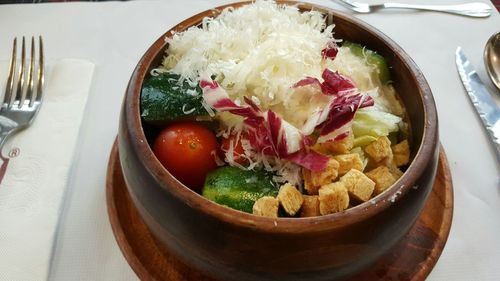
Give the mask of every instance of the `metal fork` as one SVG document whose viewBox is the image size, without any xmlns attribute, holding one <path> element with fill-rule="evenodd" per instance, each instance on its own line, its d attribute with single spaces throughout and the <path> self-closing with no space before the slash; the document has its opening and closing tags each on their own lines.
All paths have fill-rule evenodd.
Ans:
<svg viewBox="0 0 500 281">
<path fill-rule="evenodd" d="M 392 3 L 386 3 L 375 5 L 371 5 L 364 3 L 357 2 L 349 0 L 337 0 L 337 2 L 354 11 L 360 13 L 367 13 L 374 12 L 381 9 L 387 9 L 391 8 L 402 9 L 411 9 L 433 11 L 455 14 L 466 16 L 475 17 L 490 17 L 492 9 L 488 4 L 476 2 L 474 3 L 467 3 L 452 5 L 416 5 L 412 4 Z"/>
<path fill-rule="evenodd" d="M 0 108 L 0 153 L 7 139 L 19 131 L 30 126 L 40 109 L 42 103 L 42 99 L 44 79 L 44 60 L 43 41 L 40 35 L 38 39 L 38 60 L 35 57 L 35 38 L 31 37 L 31 53 L 28 67 L 26 64 L 26 50 L 25 37 L 22 36 L 21 57 L 19 70 L 16 73 L 17 57 L 17 38 L 14 39 L 12 53 L 9 65 L 8 75 L 3 103 Z"/>
</svg>

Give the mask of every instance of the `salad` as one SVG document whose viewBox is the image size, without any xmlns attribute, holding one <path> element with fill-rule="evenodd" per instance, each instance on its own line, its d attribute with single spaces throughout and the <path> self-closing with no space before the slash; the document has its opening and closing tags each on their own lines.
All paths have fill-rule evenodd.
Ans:
<svg viewBox="0 0 500 281">
<path fill-rule="evenodd" d="M 203 19 L 202 23 L 166 39 L 168 46 L 162 64 L 151 71 L 151 76 L 144 81 L 141 94 L 141 116 L 144 123 L 155 129 L 150 139 L 154 153 L 169 172 L 188 187 L 212 201 L 242 211 L 269 217 L 303 217 L 324 215 L 338 212 L 367 201 L 383 192 L 399 178 L 410 161 L 410 150 L 405 112 L 391 83 L 389 67 L 382 56 L 362 45 L 334 37 L 334 25 L 327 26 L 324 15 L 316 11 L 301 12 L 295 6 L 279 5 L 272 1 L 259 0 L 240 8 L 223 10 L 217 17 Z"/>
</svg>

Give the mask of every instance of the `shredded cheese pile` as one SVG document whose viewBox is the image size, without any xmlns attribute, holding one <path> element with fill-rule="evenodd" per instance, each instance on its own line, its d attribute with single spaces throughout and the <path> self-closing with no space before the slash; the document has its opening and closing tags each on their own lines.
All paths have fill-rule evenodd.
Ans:
<svg viewBox="0 0 500 281">
<path fill-rule="evenodd" d="M 264 109 L 274 109 L 285 120 L 291 119 L 296 104 L 291 99 L 290 88 L 293 84 L 307 76 L 320 77 L 324 66 L 321 52 L 329 42 L 333 40 L 332 33 L 333 26 L 326 27 L 324 17 L 321 13 L 314 11 L 302 13 L 294 6 L 281 6 L 272 1 L 259 1 L 235 10 L 226 9 L 217 18 L 205 18 L 201 28 L 193 27 L 168 39 L 169 46 L 163 66 L 170 71 L 178 74 L 191 81 L 196 81 L 201 77 L 215 77 L 218 82 L 235 102 L 239 103 L 245 95 L 251 97 L 258 106 Z"/>
<path fill-rule="evenodd" d="M 396 97 L 396 93 L 392 85 L 386 85 L 380 81 L 379 77 L 374 70 L 377 66 L 367 63 L 367 57 L 361 58 L 353 54 L 349 47 L 340 47 L 337 56 L 334 60 L 326 60 L 326 67 L 332 70 L 338 71 L 340 73 L 351 78 L 355 83 L 359 91 L 367 93 L 375 99 L 375 109 L 394 114 L 401 117 L 404 115 L 404 110 L 400 103 Z"/>
</svg>

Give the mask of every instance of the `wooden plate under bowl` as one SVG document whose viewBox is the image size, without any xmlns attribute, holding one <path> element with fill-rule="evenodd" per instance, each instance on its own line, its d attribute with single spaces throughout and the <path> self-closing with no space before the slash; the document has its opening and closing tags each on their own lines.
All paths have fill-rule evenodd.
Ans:
<svg viewBox="0 0 500 281">
<path fill-rule="evenodd" d="M 374 265 L 363 272 L 353 277 L 352 280 L 424 280 L 437 262 L 447 240 L 451 225 L 453 209 L 453 192 L 450 172 L 445 153 L 441 145 L 437 173 L 432 191 L 418 220 L 401 242 L 396 245 L 392 250 Z M 129 264 L 141 280 L 164 280 L 177 281 L 198 280 L 202 281 L 215 280 L 188 266 L 183 263 L 156 242 L 138 213 L 130 198 L 124 180 L 119 160 L 117 145 L 115 141 L 111 152 L 108 165 L 106 185 L 107 207 L 112 228 L 116 239 L 121 250 Z"/>
</svg>

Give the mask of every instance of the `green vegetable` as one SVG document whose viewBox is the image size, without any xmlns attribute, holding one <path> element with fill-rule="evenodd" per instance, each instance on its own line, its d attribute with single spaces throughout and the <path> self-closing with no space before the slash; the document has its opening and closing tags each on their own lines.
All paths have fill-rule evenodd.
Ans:
<svg viewBox="0 0 500 281">
<path fill-rule="evenodd" d="M 369 135 L 361 135 L 363 136 L 355 137 L 353 143 L 353 147 L 364 147 L 366 146 L 377 139 L 376 137 Z"/>
<path fill-rule="evenodd" d="M 191 85 L 186 81 L 179 83 L 180 76 L 172 73 L 162 73 L 156 76 L 151 76 L 144 81 L 141 94 L 141 116 L 144 122 L 161 124 L 170 121 L 208 114 L 202 105 L 202 89 L 197 85 Z"/>
<path fill-rule="evenodd" d="M 217 169 L 209 173 L 206 178 L 204 187 L 201 194 L 208 199 L 220 204 L 245 212 L 252 213 L 252 208 L 256 200 L 264 196 L 276 196 L 278 192 L 278 185 L 272 179 L 272 174 L 264 171 L 243 170 L 236 167 L 226 166 Z"/>
<path fill-rule="evenodd" d="M 350 42 L 346 41 L 341 45 L 349 48 L 353 54 L 359 57 L 366 57 L 368 64 L 376 66 L 376 72 L 381 82 L 385 84 L 390 81 L 390 72 L 384 57 L 371 50 L 370 50 L 363 46 L 359 44 Z"/>
<path fill-rule="evenodd" d="M 369 136 L 373 137 L 375 139 L 381 136 L 388 136 L 390 133 L 399 131 L 399 124 L 402 120 L 401 118 L 395 115 L 385 112 L 374 110 L 358 110 L 354 118 L 352 126 L 355 139 L 354 141 L 360 146 L 363 146 L 369 143 L 371 138 Z"/>
</svg>

